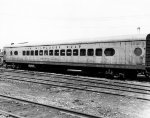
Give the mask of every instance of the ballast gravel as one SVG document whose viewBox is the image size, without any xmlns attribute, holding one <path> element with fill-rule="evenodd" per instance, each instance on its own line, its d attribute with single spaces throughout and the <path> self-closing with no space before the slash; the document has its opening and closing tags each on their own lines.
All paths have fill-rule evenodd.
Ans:
<svg viewBox="0 0 150 118">
<path fill-rule="evenodd" d="M 51 86 L 22 82 L 7 80 L 1 80 L 0 83 L 0 94 L 13 96 L 14 97 L 25 99 L 38 102 L 41 103 L 52 105 L 61 107 L 78 111 L 90 114 L 95 115 L 106 118 L 150 118 L 150 101 L 144 101 L 133 98 L 105 94 L 103 93 L 94 93 L 83 91 L 70 89 Z"/>
</svg>

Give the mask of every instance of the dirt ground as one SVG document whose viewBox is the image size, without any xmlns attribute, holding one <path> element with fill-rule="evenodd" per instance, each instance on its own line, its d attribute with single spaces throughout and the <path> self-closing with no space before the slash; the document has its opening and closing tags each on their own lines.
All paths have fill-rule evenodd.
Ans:
<svg viewBox="0 0 150 118">
<path fill-rule="evenodd" d="M 150 118 L 150 101 L 144 101 L 133 98 L 110 95 L 102 93 L 99 94 L 95 93 L 88 92 L 70 89 L 56 87 L 43 85 L 33 84 L 22 82 L 15 82 L 8 80 L 6 81 L 0 81 L 0 94 L 9 95 L 19 98 L 26 99 L 34 101 L 41 103 L 53 105 L 78 111 L 95 115 L 100 116 L 106 118 Z"/>
</svg>

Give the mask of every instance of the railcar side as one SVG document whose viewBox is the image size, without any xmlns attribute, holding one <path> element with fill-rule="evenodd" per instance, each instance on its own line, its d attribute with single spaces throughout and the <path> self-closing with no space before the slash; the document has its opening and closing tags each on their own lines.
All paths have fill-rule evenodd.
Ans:
<svg viewBox="0 0 150 118">
<path fill-rule="evenodd" d="M 131 75 L 135 77 L 137 74 L 137 72 L 144 72 L 145 70 L 145 56 L 146 42 L 146 38 L 144 39 L 125 40 L 121 41 L 112 41 L 98 42 L 82 43 L 62 44 L 48 45 L 20 46 L 5 47 L 4 50 L 5 54 L 4 55 L 4 60 L 7 65 L 12 65 L 15 67 L 24 67 L 29 65 L 33 65 L 37 67 L 45 66 L 49 65 L 49 67 L 53 65 L 60 66 L 66 68 L 79 68 L 83 69 L 97 72 L 101 71 L 108 74 L 113 76 L 113 75 L 122 73 L 127 75 Z"/>
</svg>

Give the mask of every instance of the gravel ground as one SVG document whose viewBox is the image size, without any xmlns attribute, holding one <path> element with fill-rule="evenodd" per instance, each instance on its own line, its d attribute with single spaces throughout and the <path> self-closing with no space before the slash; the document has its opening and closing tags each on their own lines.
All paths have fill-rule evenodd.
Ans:
<svg viewBox="0 0 150 118">
<path fill-rule="evenodd" d="M 81 116 L 79 116 L 72 114 L 57 110 L 58 109 L 49 108 L 41 106 L 28 103 L 15 101 L 15 100 L 6 99 L 0 98 L 0 110 L 4 111 L 14 114 L 18 116 L 20 116 L 24 118 L 84 118 Z M 1 113 L 1 111 L 0 112 L 0 118 L 2 117 L 11 118 L 17 118 L 12 116 L 5 113 Z"/>
<path fill-rule="evenodd" d="M 101 93 L 100 94 L 82 91 L 56 87 L 48 86 L 46 85 L 32 84 L 24 82 L 14 82 L 10 80 L 0 81 L 0 94 L 15 96 L 15 97 L 36 101 L 42 103 L 53 105 L 61 107 L 75 110 L 95 115 L 104 117 L 105 118 L 150 118 L 150 102 L 146 101 L 138 100 L 133 98 L 110 95 Z"/>
</svg>

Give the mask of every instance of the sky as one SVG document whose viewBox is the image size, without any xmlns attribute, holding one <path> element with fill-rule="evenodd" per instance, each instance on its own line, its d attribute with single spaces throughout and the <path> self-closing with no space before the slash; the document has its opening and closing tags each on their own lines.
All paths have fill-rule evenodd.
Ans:
<svg viewBox="0 0 150 118">
<path fill-rule="evenodd" d="M 18 43 L 26 42 L 37 43 L 46 43 L 48 44 L 52 43 L 75 42 L 83 41 L 94 40 L 94 38 L 111 36 L 121 35 L 150 33 L 150 6 L 149 8 L 150 0 L 0 0 L 0 48 L 3 48 L 3 46 L 13 43 L 17 44 Z M 138 27 L 140 27 L 140 31 L 136 31 Z"/>
</svg>

